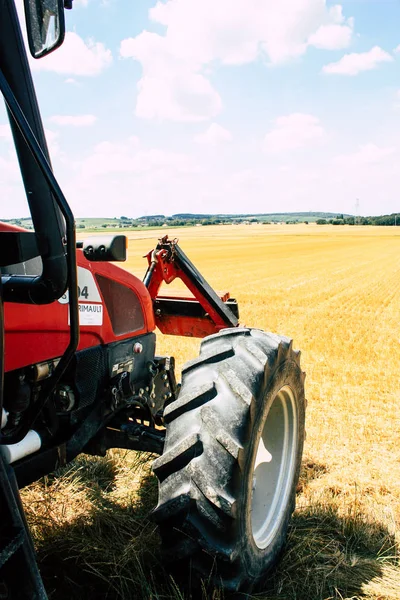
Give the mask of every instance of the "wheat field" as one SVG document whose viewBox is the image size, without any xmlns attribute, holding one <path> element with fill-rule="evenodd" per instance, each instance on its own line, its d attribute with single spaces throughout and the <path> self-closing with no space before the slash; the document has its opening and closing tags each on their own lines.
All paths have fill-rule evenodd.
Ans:
<svg viewBox="0 0 400 600">
<path fill-rule="evenodd" d="M 320 226 L 312 225 L 271 225 L 195 227 L 169 231 L 170 237 L 179 237 L 181 247 L 217 291 L 229 290 L 239 303 L 241 324 L 290 336 L 302 354 L 302 368 L 306 371 L 307 435 L 295 512 L 285 553 L 258 596 L 262 599 L 309 600 L 400 600 L 400 348 L 400 228 Z M 157 486 L 150 469 L 152 457 L 131 452 L 110 451 L 105 459 L 81 456 L 61 472 L 26 488 L 22 494 L 37 548 L 41 568 L 50 598 L 159 599 L 188 597 L 162 568 L 157 531 L 147 516 L 157 499 Z M 125 267 L 142 278 L 146 265 L 143 255 L 153 247 L 159 232 L 145 231 L 130 233 L 129 259 Z M 200 340 L 157 336 L 157 353 L 175 355 L 179 369 L 185 361 L 197 355 Z"/>
</svg>

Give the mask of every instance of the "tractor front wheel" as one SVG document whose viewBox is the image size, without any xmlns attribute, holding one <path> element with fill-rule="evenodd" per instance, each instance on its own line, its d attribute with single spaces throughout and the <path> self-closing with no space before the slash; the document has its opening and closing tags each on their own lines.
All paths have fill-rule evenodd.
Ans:
<svg viewBox="0 0 400 600">
<path fill-rule="evenodd" d="M 179 573 L 189 576 L 192 583 L 199 578 L 228 591 L 249 590 L 261 582 L 278 557 L 285 541 L 290 517 L 295 507 L 295 492 L 298 479 L 303 446 L 305 419 L 304 376 L 300 368 L 300 353 L 293 350 L 289 339 L 253 329 L 236 328 L 224 330 L 203 340 L 199 358 L 186 363 L 182 373 L 182 385 L 179 397 L 165 408 L 164 415 L 167 431 L 163 455 L 155 460 L 153 469 L 159 480 L 159 501 L 153 515 L 159 526 L 165 557 Z"/>
</svg>

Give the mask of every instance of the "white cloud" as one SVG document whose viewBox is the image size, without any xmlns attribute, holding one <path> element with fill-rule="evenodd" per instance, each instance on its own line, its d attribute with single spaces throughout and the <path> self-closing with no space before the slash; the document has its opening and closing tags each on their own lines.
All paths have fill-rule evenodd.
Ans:
<svg viewBox="0 0 400 600">
<path fill-rule="evenodd" d="M 93 150 L 80 165 L 79 169 L 84 178 L 97 177 L 105 177 L 111 174 L 141 175 L 148 172 L 154 175 L 173 172 L 178 173 L 193 173 L 197 171 L 196 167 L 188 156 L 182 153 L 169 152 L 159 149 L 141 149 L 139 141 L 135 136 L 125 142 L 119 143 L 104 141 L 96 145 Z"/>
<path fill-rule="evenodd" d="M 181 59 L 170 53 L 164 43 L 164 38 L 156 34 L 144 31 L 135 38 L 123 40 L 120 47 L 120 55 L 125 58 L 131 57 L 142 62 L 144 73 L 138 84 L 139 93 L 136 108 L 136 115 L 145 118 L 167 119 L 186 122 L 191 121 L 201 121 L 217 115 L 223 106 L 219 95 L 205 76 L 192 69 L 185 59 Z"/>
<path fill-rule="evenodd" d="M 325 132 L 318 118 L 312 115 L 300 113 L 295 113 L 290 115 L 278 117 L 274 122 L 275 126 L 265 137 L 263 147 L 265 152 L 273 154 L 278 154 L 289 150 L 293 150 L 319 142 L 324 137 Z"/>
<path fill-rule="evenodd" d="M 203 75 L 189 72 L 177 74 L 166 71 L 165 76 L 146 76 L 141 79 L 138 85 L 139 91 L 136 108 L 136 115 L 143 118 L 156 118 L 161 120 L 166 119 L 184 122 L 199 122 L 216 116 L 221 111 L 222 101 L 217 91 L 213 89 L 212 85 Z"/>
<path fill-rule="evenodd" d="M 362 53 L 353 53 L 344 55 L 339 61 L 325 65 L 322 70 L 324 73 L 331 74 L 338 74 L 352 76 L 356 75 L 361 72 L 372 70 L 378 67 L 380 63 L 394 61 L 393 57 L 388 53 L 378 46 L 374 46 L 370 51 Z"/>
<path fill-rule="evenodd" d="M 352 28 L 353 22 L 344 18 L 340 4 L 328 10 L 324 0 L 282 0 L 278 3 L 274 0 L 219 0 L 218 5 L 212 0 L 170 0 L 166 3 L 158 2 L 150 12 L 150 18 L 167 27 L 166 41 L 170 43 L 174 53 L 204 64 L 216 59 L 225 64 L 242 64 L 251 62 L 264 52 L 272 63 L 279 63 L 302 54 L 306 51 L 308 38 L 321 26 L 336 25 L 347 30 Z"/>
<path fill-rule="evenodd" d="M 10 141 L 12 140 L 12 136 L 11 129 L 9 124 L 0 124 L 0 139 L 6 139 L 4 140 Z"/>
<path fill-rule="evenodd" d="M 396 47 L 393 51 L 393 52 L 397 54 L 398 53 L 400 53 L 400 45 Z"/>
<path fill-rule="evenodd" d="M 105 141 L 89 149 L 77 149 L 73 165 L 61 162 L 62 152 L 54 161 L 55 169 L 65 193 L 76 215 L 83 216 L 90 214 L 101 216 L 157 214 L 171 214 L 179 212 L 269 212 L 303 210 L 331 210 L 335 212 L 351 212 L 356 197 L 361 199 L 362 210 L 371 214 L 395 211 L 400 182 L 398 168 L 399 153 L 393 149 L 394 144 L 388 140 L 379 144 L 367 144 L 352 151 L 347 149 L 348 141 L 344 142 L 343 151 L 347 153 L 333 160 L 329 146 L 310 148 L 309 152 L 286 152 L 275 160 L 265 160 L 255 143 L 245 148 L 239 156 L 234 152 L 210 152 L 209 146 L 199 146 L 192 156 L 177 151 L 173 152 L 156 147 L 144 148 L 136 138 L 117 141 Z M 302 138 L 305 144 L 315 144 L 320 138 Z M 317 127 L 317 137 L 319 125 L 316 121 L 309 123 Z M 70 164 L 71 157 L 66 155 Z"/>
<path fill-rule="evenodd" d="M 354 27 L 354 19 L 350 18 L 346 20 L 343 14 L 341 5 L 334 5 L 329 11 L 329 16 L 326 23 L 321 24 L 319 28 L 308 38 L 308 44 L 317 48 L 329 50 L 335 50 L 348 47 L 351 41 Z"/>
<path fill-rule="evenodd" d="M 353 29 L 353 19 L 345 19 L 340 5 L 328 9 L 324 0 L 235 0 L 170 0 L 158 3 L 150 10 L 150 19 L 167 28 L 165 36 L 145 31 L 136 37 L 123 40 L 120 47 L 120 55 L 125 58 L 130 57 L 142 63 L 143 76 L 138 85 L 138 94 L 136 113 L 140 117 L 192 121 L 214 118 L 223 107 L 218 93 L 204 74 L 205 67 L 219 65 L 242 65 L 265 57 L 270 64 L 276 65 L 303 55 L 311 45 L 321 48 L 335 49 L 348 47 Z"/>
<path fill-rule="evenodd" d="M 214 146 L 218 145 L 222 143 L 231 142 L 233 137 L 230 131 L 220 125 L 216 123 L 212 123 L 204 133 L 201 133 L 195 136 L 194 140 L 196 143 Z"/>
<path fill-rule="evenodd" d="M 392 146 L 388 147 L 380 147 L 373 143 L 369 143 L 359 146 L 358 150 L 354 153 L 338 155 L 335 159 L 335 162 L 341 165 L 349 167 L 368 166 L 384 164 L 389 157 L 393 156 L 396 152 L 396 148 Z"/>
<path fill-rule="evenodd" d="M 336 156 L 327 170 L 324 180 L 326 193 L 330 195 L 335 195 L 350 203 L 356 198 L 360 198 L 361 204 L 361 214 L 387 214 L 397 210 L 398 204 L 397 192 L 400 184 L 400 179 L 398 165 L 400 156 L 399 149 L 391 145 L 380 145 L 370 142 L 359 146 L 357 150 L 351 153 L 346 153 Z"/>
<path fill-rule="evenodd" d="M 309 45 L 313 46 L 320 49 L 333 50 L 341 49 L 349 46 L 353 31 L 352 27 L 333 24 L 331 25 L 321 25 L 313 35 L 311 35 L 308 41 Z"/>
<path fill-rule="evenodd" d="M 96 116 L 89 114 L 83 115 L 55 115 L 50 117 L 49 120 L 54 123 L 61 126 L 67 126 L 80 127 L 91 126 L 96 122 L 97 118 Z"/>
<path fill-rule="evenodd" d="M 93 76 L 98 75 L 112 63 L 112 54 L 102 43 L 89 40 L 86 42 L 78 35 L 74 32 L 67 32 L 62 46 L 54 52 L 42 58 L 30 60 L 31 68 L 36 71 L 50 71 L 65 75 L 86 76 Z"/>
<path fill-rule="evenodd" d="M 73 78 L 67 78 L 64 82 L 64 83 L 74 85 L 79 85 L 77 80 Z"/>
<path fill-rule="evenodd" d="M 397 110 L 400 109 L 400 90 L 397 90 L 395 93 L 395 99 L 393 103 L 393 108 Z"/>
<path fill-rule="evenodd" d="M 346 20 L 343 14 L 343 7 L 340 5 L 333 5 L 329 10 L 329 15 L 333 22 L 333 23 L 337 24 L 341 24 L 345 22 Z M 352 17 L 347 21 L 353 21 Z"/>
<path fill-rule="evenodd" d="M 157 205 L 158 213 L 182 212 L 196 193 L 195 187 L 202 175 L 195 159 L 181 152 L 173 152 L 159 148 L 143 148 L 137 138 L 132 137 L 118 142 L 106 140 L 75 159 L 72 171 L 70 167 L 63 186 L 75 213 L 80 215 L 97 214 L 114 216 L 118 214 L 140 215 L 152 213 Z"/>
</svg>

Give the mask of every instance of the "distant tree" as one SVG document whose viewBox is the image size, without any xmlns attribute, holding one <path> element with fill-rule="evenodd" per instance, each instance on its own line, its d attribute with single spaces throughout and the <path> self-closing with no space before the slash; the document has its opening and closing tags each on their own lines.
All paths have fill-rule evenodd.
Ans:
<svg viewBox="0 0 400 600">
<path fill-rule="evenodd" d="M 319 225 L 323 225 L 327 224 L 327 220 L 325 219 L 319 219 L 315 222 Z"/>
<path fill-rule="evenodd" d="M 102 224 L 102 228 L 107 228 L 108 226 L 108 224 L 104 223 Z"/>
</svg>

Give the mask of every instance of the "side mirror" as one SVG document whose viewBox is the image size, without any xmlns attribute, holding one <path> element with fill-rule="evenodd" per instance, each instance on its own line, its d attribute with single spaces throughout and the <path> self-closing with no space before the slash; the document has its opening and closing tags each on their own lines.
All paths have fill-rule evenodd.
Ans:
<svg viewBox="0 0 400 600">
<path fill-rule="evenodd" d="M 81 242 L 77 242 L 77 247 L 83 249 L 83 254 L 88 261 L 95 262 L 122 262 L 126 260 L 127 255 L 126 251 L 127 245 L 127 238 L 123 235 L 117 235 L 113 236 L 96 236 L 90 237 Z"/>
<path fill-rule="evenodd" d="M 48 54 L 57 48 L 63 43 L 65 34 L 64 5 L 63 0 L 24 0 L 28 39 L 30 51 L 34 58 L 39 58 Z"/>
</svg>

